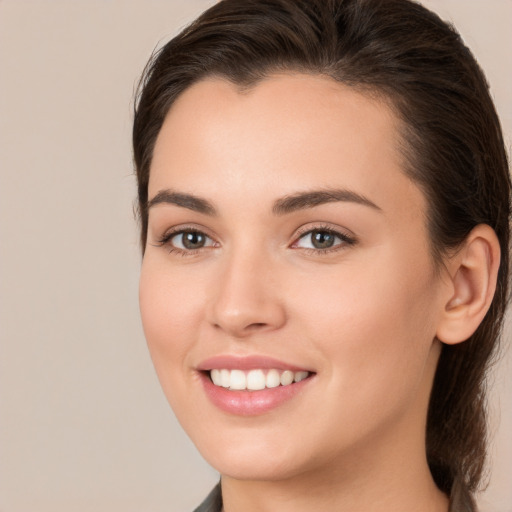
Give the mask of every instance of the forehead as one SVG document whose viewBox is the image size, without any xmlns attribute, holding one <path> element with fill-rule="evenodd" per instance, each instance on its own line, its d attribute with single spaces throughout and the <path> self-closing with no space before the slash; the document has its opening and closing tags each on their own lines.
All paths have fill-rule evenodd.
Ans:
<svg viewBox="0 0 512 512">
<path fill-rule="evenodd" d="M 328 77 L 297 74 L 272 75 L 247 90 L 220 78 L 208 78 L 193 85 L 182 93 L 169 111 L 156 143 L 151 170 L 149 197 L 154 196 L 160 189 L 170 187 L 194 193 L 199 186 L 202 195 L 222 197 L 222 188 L 245 193 L 249 196 L 274 198 L 290 193 L 290 187 L 301 189 L 341 186 L 375 197 L 375 201 L 400 203 L 397 199 L 411 197 L 414 203 L 397 205 L 406 209 L 424 200 L 421 193 L 404 173 L 399 136 L 400 123 L 386 102 L 361 93 Z"/>
</svg>

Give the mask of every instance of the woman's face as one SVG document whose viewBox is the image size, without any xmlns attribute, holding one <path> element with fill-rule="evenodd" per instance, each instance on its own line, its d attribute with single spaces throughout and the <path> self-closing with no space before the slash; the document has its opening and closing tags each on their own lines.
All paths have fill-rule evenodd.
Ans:
<svg viewBox="0 0 512 512">
<path fill-rule="evenodd" d="M 166 395 L 181 424 L 207 460 L 223 474 L 247 479 L 279 479 L 345 465 L 350 471 L 398 456 L 405 460 L 424 450 L 425 415 L 440 346 L 434 340 L 448 285 L 436 273 L 431 260 L 425 217 L 425 198 L 417 186 L 404 175 L 398 139 L 398 122 L 384 102 L 373 100 L 327 78 L 292 74 L 272 76 L 243 92 L 227 81 L 212 78 L 195 84 L 181 95 L 169 112 L 155 145 L 149 187 L 149 230 L 140 283 L 140 303 L 144 328 L 154 365 Z"/>
</svg>

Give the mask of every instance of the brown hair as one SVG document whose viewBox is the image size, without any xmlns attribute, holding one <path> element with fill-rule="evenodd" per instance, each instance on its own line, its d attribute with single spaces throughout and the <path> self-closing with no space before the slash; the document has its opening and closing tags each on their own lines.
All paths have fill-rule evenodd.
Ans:
<svg viewBox="0 0 512 512">
<path fill-rule="evenodd" d="M 426 438 L 427 457 L 434 480 L 440 489 L 471 507 L 471 492 L 477 490 L 484 468 L 486 440 L 485 375 L 496 347 L 506 306 L 509 263 L 509 232 L 510 184 L 507 159 L 500 126 L 483 73 L 456 31 L 437 16 L 420 5 L 408 0 L 224 0 L 213 6 L 160 50 L 148 64 L 140 84 L 133 131 L 134 160 L 137 171 L 142 248 L 146 244 L 148 185 L 153 147 L 167 112 L 179 94 L 192 84 L 207 76 L 218 75 L 242 86 L 250 86 L 272 73 L 291 71 L 325 75 L 364 92 L 379 95 L 388 100 L 403 123 L 402 138 L 406 173 L 422 188 L 428 200 L 428 223 L 434 259 L 439 264 L 448 250 L 458 247 L 477 224 L 484 223 L 492 227 L 498 236 L 502 250 L 497 289 L 490 310 L 474 335 L 464 343 L 443 346 L 430 400 Z"/>
</svg>

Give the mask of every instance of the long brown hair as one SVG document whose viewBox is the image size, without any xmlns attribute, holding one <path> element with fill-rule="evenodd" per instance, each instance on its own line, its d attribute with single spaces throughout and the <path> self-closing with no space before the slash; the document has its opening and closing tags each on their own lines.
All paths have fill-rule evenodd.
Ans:
<svg viewBox="0 0 512 512">
<path fill-rule="evenodd" d="M 433 387 L 428 414 L 426 438 L 427 457 L 433 477 L 439 488 L 461 502 L 472 503 L 471 493 L 477 489 L 483 473 L 486 447 L 485 376 L 498 342 L 507 298 L 509 258 L 510 183 L 507 158 L 499 122 L 482 71 L 456 31 L 432 12 L 409 0 L 224 0 L 213 6 L 153 56 L 141 80 L 135 112 L 133 135 L 134 158 L 137 173 L 142 246 L 144 251 L 147 233 L 147 200 L 149 175 L 154 144 L 168 110 L 177 97 L 190 85 L 207 76 L 219 75 L 239 85 L 249 87 L 273 72 L 293 71 L 325 75 L 369 94 L 378 94 L 391 104 L 403 126 L 401 134 L 406 173 L 421 187 L 428 200 L 428 224 L 434 261 L 440 264 L 447 251 L 457 247 L 477 224 L 484 223 L 495 229 L 502 251 L 497 290 L 489 312 L 473 336 L 463 343 L 443 347 Z"/>
</svg>

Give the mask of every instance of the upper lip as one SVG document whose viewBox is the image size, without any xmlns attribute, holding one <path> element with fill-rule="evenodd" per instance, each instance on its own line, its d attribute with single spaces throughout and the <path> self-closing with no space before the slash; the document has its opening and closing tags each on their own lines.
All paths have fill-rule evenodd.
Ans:
<svg viewBox="0 0 512 512">
<path fill-rule="evenodd" d="M 307 368 L 285 362 L 271 357 L 261 355 L 239 356 L 229 355 L 219 355 L 208 358 L 202 361 L 196 368 L 200 371 L 208 371 L 214 369 L 229 369 L 227 370 L 237 369 L 249 371 L 255 369 L 271 369 L 297 371 L 312 371 Z"/>
</svg>

